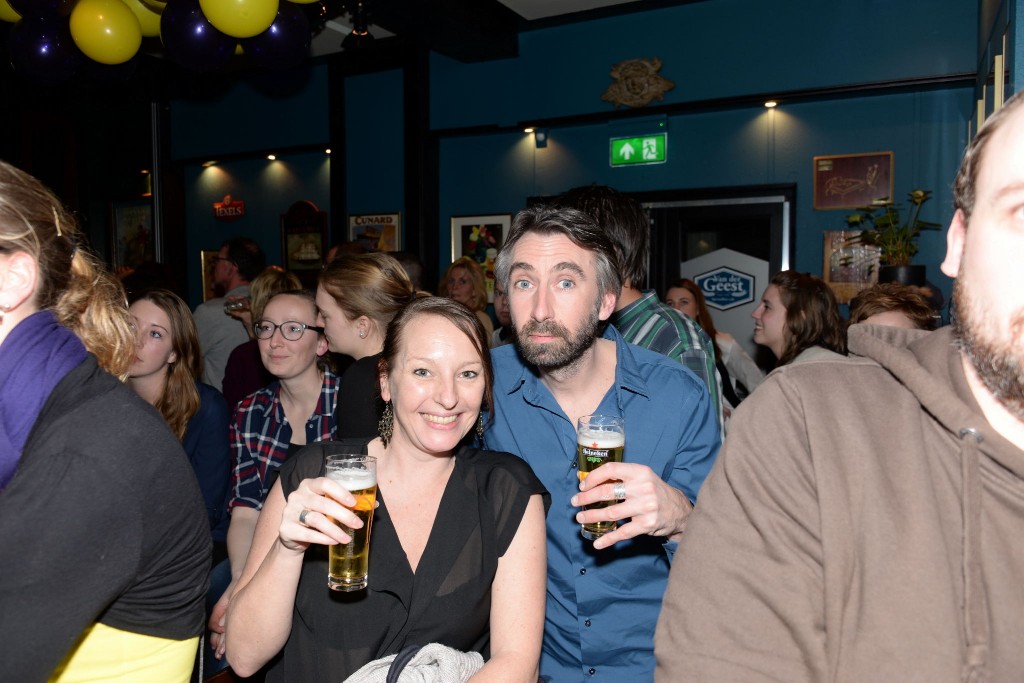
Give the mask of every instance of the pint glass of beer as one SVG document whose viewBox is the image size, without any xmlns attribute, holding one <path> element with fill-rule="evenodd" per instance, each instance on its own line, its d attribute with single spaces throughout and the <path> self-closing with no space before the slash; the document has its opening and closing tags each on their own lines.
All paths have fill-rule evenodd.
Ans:
<svg viewBox="0 0 1024 683">
<path fill-rule="evenodd" d="M 368 455 L 349 455 L 336 454 L 327 456 L 325 476 L 337 482 L 350 491 L 356 500 L 353 511 L 363 522 L 363 527 L 355 530 L 335 521 L 352 539 L 349 543 L 329 546 L 329 570 L 328 585 L 330 589 L 338 591 L 354 591 L 366 588 L 368 579 L 368 559 L 371 524 L 374 512 L 377 487 L 376 468 L 376 458 Z"/>
<path fill-rule="evenodd" d="M 578 462 L 578 476 L 581 482 L 596 468 L 608 462 L 622 462 L 625 442 L 624 421 L 621 417 L 598 415 L 582 416 L 578 421 L 577 440 Z M 581 536 L 592 541 L 617 528 L 617 521 L 582 524 Z M 616 501 L 603 501 L 592 505 L 584 506 L 585 510 L 613 505 Z"/>
</svg>

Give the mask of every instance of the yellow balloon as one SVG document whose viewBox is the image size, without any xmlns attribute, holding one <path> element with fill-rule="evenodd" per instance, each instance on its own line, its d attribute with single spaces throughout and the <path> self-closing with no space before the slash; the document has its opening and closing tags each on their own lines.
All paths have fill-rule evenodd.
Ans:
<svg viewBox="0 0 1024 683">
<path fill-rule="evenodd" d="M 161 14 L 166 6 L 166 0 L 141 0 L 142 4 L 144 5 L 153 11 Z"/>
<path fill-rule="evenodd" d="M 135 15 L 139 22 L 142 36 L 147 37 L 156 37 L 160 35 L 160 25 L 161 17 L 159 12 L 142 3 L 141 0 L 122 0 Z"/>
<path fill-rule="evenodd" d="M 10 5 L 6 0 L 0 0 L 0 20 L 13 23 L 19 21 L 21 17 Z"/>
<path fill-rule="evenodd" d="M 311 4 L 319 2 L 321 2 L 321 0 L 288 0 L 288 1 L 293 3 L 294 4 Z"/>
<path fill-rule="evenodd" d="M 71 14 L 70 21 L 70 32 L 76 45 L 89 58 L 100 63 L 112 65 L 127 62 L 138 52 L 142 38 L 140 22 L 135 15 L 122 0 L 79 0 Z"/>
<path fill-rule="evenodd" d="M 200 0 L 200 7 L 207 20 L 221 32 L 236 38 L 248 38 L 261 34 L 273 24 L 279 8 L 279 0 Z"/>
</svg>

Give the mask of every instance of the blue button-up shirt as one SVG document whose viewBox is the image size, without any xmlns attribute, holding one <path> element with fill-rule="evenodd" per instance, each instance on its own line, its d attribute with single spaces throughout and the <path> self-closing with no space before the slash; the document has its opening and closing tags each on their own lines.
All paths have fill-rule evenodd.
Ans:
<svg viewBox="0 0 1024 683">
<path fill-rule="evenodd" d="M 495 413 L 485 436 L 487 447 L 517 454 L 528 462 L 553 497 L 547 517 L 548 584 L 541 674 L 556 683 L 579 681 L 653 681 L 653 637 L 676 543 L 644 535 L 595 552 L 591 541 L 583 539 L 570 500 L 578 491 L 575 427 L 545 385 L 511 345 L 493 350 Z M 607 328 L 604 337 L 615 341 L 617 362 L 614 383 L 594 413 L 624 417 L 626 437 L 624 461 L 648 465 L 661 478 L 693 499 L 712 465 L 720 444 L 719 429 L 706 387 L 692 372 L 662 355 L 626 343 L 612 325 Z"/>
</svg>

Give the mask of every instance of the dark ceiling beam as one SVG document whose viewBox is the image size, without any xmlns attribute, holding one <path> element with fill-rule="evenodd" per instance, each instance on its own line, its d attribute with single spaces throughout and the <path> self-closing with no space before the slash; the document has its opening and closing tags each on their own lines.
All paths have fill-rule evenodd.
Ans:
<svg viewBox="0 0 1024 683">
<path fill-rule="evenodd" d="M 478 62 L 518 57 L 518 32 L 523 21 L 518 15 L 496 0 L 368 0 L 371 26 L 378 25 L 399 36 L 416 36 L 421 45 L 429 49 L 462 62 Z"/>
</svg>

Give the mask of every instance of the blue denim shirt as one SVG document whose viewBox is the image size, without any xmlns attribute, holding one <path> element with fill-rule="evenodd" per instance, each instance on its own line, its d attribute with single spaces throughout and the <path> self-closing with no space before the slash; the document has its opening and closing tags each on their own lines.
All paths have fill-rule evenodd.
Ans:
<svg viewBox="0 0 1024 683">
<path fill-rule="evenodd" d="M 485 435 L 487 447 L 517 454 L 527 461 L 552 496 L 547 521 L 548 584 L 541 674 L 553 682 L 594 681 L 652 681 L 654 669 L 653 637 L 676 543 L 644 535 L 597 552 L 581 535 L 570 498 L 578 492 L 575 427 L 531 366 L 526 366 L 513 345 L 493 349 L 495 413 Z M 665 356 L 628 344 L 610 324 L 603 336 L 616 342 L 616 380 L 594 413 L 624 416 L 626 436 L 624 461 L 649 465 L 661 478 L 693 499 L 712 465 L 720 444 L 719 429 L 706 387 L 693 373 Z"/>
</svg>

